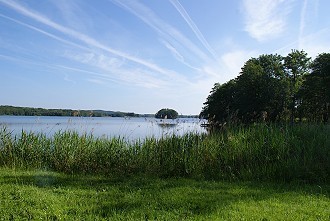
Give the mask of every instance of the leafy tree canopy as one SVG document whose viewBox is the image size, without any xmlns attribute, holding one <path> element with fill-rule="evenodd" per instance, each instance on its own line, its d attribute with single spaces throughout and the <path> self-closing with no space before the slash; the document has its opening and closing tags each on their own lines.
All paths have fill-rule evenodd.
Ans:
<svg viewBox="0 0 330 221">
<path fill-rule="evenodd" d="M 285 57 L 278 55 L 261 55 L 257 58 L 250 58 L 244 65 L 238 77 L 223 84 L 216 83 L 212 89 L 204 104 L 200 117 L 208 119 L 210 124 L 215 125 L 221 125 L 228 122 L 235 123 L 251 123 L 259 121 L 275 122 L 280 121 L 289 121 L 303 120 L 328 122 L 330 111 L 330 53 L 323 53 L 317 56 L 313 62 L 304 51 L 293 50 Z"/>
<path fill-rule="evenodd" d="M 166 108 L 162 108 L 164 109 L 159 110 L 155 115 L 156 118 L 161 119 L 175 119 L 179 116 L 178 115 L 177 111 L 176 111 L 172 109 Z"/>
</svg>

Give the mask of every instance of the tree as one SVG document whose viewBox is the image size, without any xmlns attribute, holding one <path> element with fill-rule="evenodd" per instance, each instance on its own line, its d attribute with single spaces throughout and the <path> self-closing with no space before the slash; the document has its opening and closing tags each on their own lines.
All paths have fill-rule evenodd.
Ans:
<svg viewBox="0 0 330 221">
<path fill-rule="evenodd" d="M 285 57 L 278 55 L 262 55 L 257 58 L 251 58 L 245 63 L 239 76 L 229 82 L 222 84 L 216 83 L 212 89 L 204 104 L 200 117 L 207 118 L 211 124 L 219 124 L 232 121 L 246 123 L 251 123 L 261 120 L 272 122 L 290 118 L 292 124 L 295 118 L 304 119 L 311 119 L 319 121 L 328 122 L 330 113 L 330 53 L 325 53 L 321 54 L 312 62 L 304 51 L 293 50 Z"/>
<path fill-rule="evenodd" d="M 246 123 L 260 120 L 269 121 L 275 121 L 279 119 L 284 109 L 287 98 L 288 87 L 285 79 L 283 63 L 283 56 L 271 54 L 269 55 L 262 55 L 257 58 L 252 58 L 247 61 L 242 69 L 241 75 L 237 77 L 237 89 L 238 87 L 236 103 L 237 102 L 238 115 L 241 120 Z"/>
<path fill-rule="evenodd" d="M 293 123 L 294 122 L 295 114 L 298 104 L 299 105 L 297 101 L 297 94 L 303 82 L 304 76 L 308 73 L 310 65 L 310 59 L 312 58 L 307 57 L 307 53 L 302 50 L 300 51 L 296 50 L 292 50 L 292 52 L 287 55 L 284 59 L 284 64 L 286 72 L 287 77 L 290 83 L 290 93 L 289 93 L 291 100 L 290 104 L 291 116 L 291 123 Z"/>
<path fill-rule="evenodd" d="M 287 98 L 288 85 L 287 84 L 284 72 L 283 61 L 283 57 L 279 55 L 262 55 L 257 58 L 252 58 L 247 61 L 243 67 L 240 75 L 235 79 L 221 85 L 217 82 L 212 89 L 205 103 L 201 113 L 201 117 L 208 118 L 210 123 L 217 124 L 221 124 L 224 122 L 237 122 L 250 123 L 260 120 L 275 121 L 279 119 L 283 111 Z"/>
<path fill-rule="evenodd" d="M 164 109 L 159 110 L 155 115 L 156 118 L 165 119 L 175 119 L 179 116 L 178 115 L 177 111 L 176 111 L 172 109 L 166 108 L 162 108 Z"/>
<path fill-rule="evenodd" d="M 300 91 L 299 96 L 301 97 L 303 110 L 306 115 L 315 120 L 321 120 L 325 123 L 327 123 L 329 118 L 330 106 L 330 53 L 322 53 L 315 58 L 311 65 L 311 73 L 306 76 L 305 81 Z"/>
<path fill-rule="evenodd" d="M 236 107 L 235 106 L 236 82 L 235 80 L 230 80 L 230 81 L 221 85 L 218 83 L 215 84 L 211 91 L 209 96 L 208 96 L 201 113 L 199 118 L 204 118 L 208 119 L 209 123 L 214 124 L 212 125 L 220 124 L 233 121 L 235 117 L 235 111 Z"/>
<path fill-rule="evenodd" d="M 254 57 L 246 62 L 242 70 L 241 75 L 237 77 L 238 90 L 236 104 L 237 102 L 238 116 L 244 123 L 248 123 L 254 121 L 259 118 L 262 112 L 264 111 L 265 107 L 263 95 L 264 95 L 263 91 L 265 91 L 263 87 L 266 86 L 262 84 L 263 78 L 263 70 L 261 66 L 260 66 Z"/>
</svg>

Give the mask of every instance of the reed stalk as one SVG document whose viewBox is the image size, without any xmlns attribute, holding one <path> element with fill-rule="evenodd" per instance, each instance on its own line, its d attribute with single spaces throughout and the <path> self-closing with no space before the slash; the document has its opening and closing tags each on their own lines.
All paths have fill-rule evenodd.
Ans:
<svg viewBox="0 0 330 221">
<path fill-rule="evenodd" d="M 107 138 L 99 138 L 92 135 L 81 135 L 73 131 L 59 131 L 51 137 L 35 133 L 22 131 L 21 135 L 15 137 L 5 128 L 0 128 L 0 166 L 4 167 L 38 169 L 44 169 L 69 173 L 111 174 L 116 173 L 127 175 L 137 173 L 163 177 L 186 177 L 210 179 L 269 180 L 287 181 L 298 180 L 309 182 L 328 182 L 330 177 L 330 125 L 294 125 L 296 126 L 256 124 L 257 125 L 230 127 L 223 131 L 206 135 L 189 133 L 182 136 L 173 135 L 157 139 L 152 137 L 130 142 L 121 137 Z"/>
</svg>

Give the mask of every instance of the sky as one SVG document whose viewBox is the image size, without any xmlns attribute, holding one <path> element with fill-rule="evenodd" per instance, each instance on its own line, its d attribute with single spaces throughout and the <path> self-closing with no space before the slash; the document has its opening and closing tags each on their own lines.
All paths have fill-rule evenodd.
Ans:
<svg viewBox="0 0 330 221">
<path fill-rule="evenodd" d="M 29 107 L 77 109 L 97 109 L 141 113 L 155 113 L 162 108 L 173 108 L 180 114 L 199 114 L 214 83 L 224 83 L 238 76 L 243 65 L 248 59 L 264 54 L 279 54 L 285 56 L 293 49 L 304 50 L 312 58 L 323 52 L 330 53 L 330 0 L 324 0 L 96 0 L 0 0 L 0 105 L 8 105 Z"/>
</svg>

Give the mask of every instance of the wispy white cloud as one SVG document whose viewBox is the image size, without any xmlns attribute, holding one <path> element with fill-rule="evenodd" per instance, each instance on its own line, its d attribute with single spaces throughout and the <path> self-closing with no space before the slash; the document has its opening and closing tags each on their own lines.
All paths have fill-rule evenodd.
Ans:
<svg viewBox="0 0 330 221">
<path fill-rule="evenodd" d="M 155 64 L 137 57 L 132 56 L 121 51 L 116 50 L 103 44 L 92 38 L 84 34 L 71 29 L 52 21 L 48 18 L 43 15 L 25 7 L 16 2 L 12 1 L 4 0 L 0 0 L 0 2 L 22 14 L 31 18 L 58 31 L 62 33 L 70 36 L 88 45 L 88 46 L 98 48 L 128 60 L 144 66 L 154 71 L 167 75 L 170 72 L 167 70 L 162 68 Z"/>
<path fill-rule="evenodd" d="M 172 45 L 168 42 L 164 40 L 160 40 L 163 45 L 164 43 L 164 45 L 172 54 L 177 60 L 188 67 L 198 71 L 201 71 L 201 69 L 200 69 L 196 67 L 195 67 L 187 62 L 182 54 L 180 54 L 180 52 Z"/>
<path fill-rule="evenodd" d="M 328 27 L 320 30 L 314 33 L 312 33 L 305 35 L 299 39 L 299 47 L 308 53 L 308 55 L 314 58 L 320 53 L 330 53 L 330 44 L 329 40 L 330 32 L 330 27 Z"/>
<path fill-rule="evenodd" d="M 190 100 L 192 96 L 194 99 L 190 102 L 196 102 L 201 105 L 199 110 L 201 110 L 203 102 L 204 102 L 214 84 L 214 83 L 218 82 L 222 84 L 228 81 L 237 77 L 241 71 L 241 68 L 244 64 L 249 58 L 257 56 L 259 53 L 256 51 L 249 51 L 241 49 L 235 49 L 227 52 L 222 55 L 216 62 L 205 65 L 202 69 L 203 73 L 207 73 L 209 77 L 202 76 L 194 81 L 194 84 L 190 85 L 180 92 L 180 95 L 186 99 Z"/>
<path fill-rule="evenodd" d="M 225 54 L 221 57 L 221 60 L 225 67 L 228 71 L 232 78 L 231 79 L 235 78 L 241 72 L 241 68 L 245 65 L 243 64 L 254 55 L 257 55 L 257 53 L 252 51 L 253 52 L 249 52 L 242 50 L 235 50 L 237 51 L 232 51 Z"/>
<path fill-rule="evenodd" d="M 179 2 L 178 0 L 170 0 L 170 1 L 172 4 L 184 19 L 188 25 L 192 30 L 196 36 L 203 45 L 213 57 L 215 59 L 217 59 L 217 56 L 215 52 L 209 44 L 197 26 L 193 21 L 185 9 Z"/>
<path fill-rule="evenodd" d="M 77 82 L 70 77 L 71 74 L 75 72 L 82 73 L 87 76 L 97 78 L 103 78 L 105 79 L 102 80 L 106 80 L 108 81 L 113 79 L 109 78 L 105 78 L 105 75 L 95 72 L 84 70 L 82 69 L 55 64 L 50 64 L 42 62 L 40 62 L 25 58 L 14 57 L 1 54 L 0 55 L 0 60 L 4 59 L 16 64 L 19 64 L 19 66 L 25 66 L 30 68 L 33 66 L 37 66 L 42 67 L 43 72 L 44 71 L 49 70 L 60 70 L 55 72 L 56 73 L 61 75 L 64 74 L 63 80 L 71 83 L 76 84 Z M 80 80 L 81 76 L 79 76 Z"/>
<path fill-rule="evenodd" d="M 211 57 L 206 55 L 200 48 L 193 43 L 190 39 L 185 36 L 178 30 L 163 20 L 158 16 L 149 8 L 136 0 L 132 1 L 133 0 L 111 0 L 112 2 L 133 14 L 158 33 L 162 39 L 166 39 L 166 41 L 171 42 L 172 47 L 176 43 L 178 43 L 185 48 L 185 50 L 189 51 L 196 56 L 201 60 L 205 62 L 209 62 L 213 59 Z M 178 52 L 179 50 L 177 47 L 176 49 Z"/>
<path fill-rule="evenodd" d="M 150 87 L 160 87 L 170 84 L 164 83 L 165 81 L 170 82 L 174 81 L 189 84 L 188 80 L 183 75 L 179 75 L 174 71 L 162 68 L 156 64 L 138 57 L 132 56 L 126 53 L 114 49 L 102 43 L 91 37 L 64 26 L 51 20 L 45 16 L 14 1 L 0 0 L 1 3 L 23 15 L 28 17 L 61 33 L 69 37 L 76 42 L 80 42 L 81 44 L 67 40 L 36 27 L 3 15 L 1 16 L 12 21 L 64 43 L 74 46 L 80 49 L 84 49 L 90 52 L 90 55 L 96 52 L 95 57 L 88 61 L 82 59 L 88 59 L 82 57 L 78 58 L 78 55 L 85 56 L 89 53 L 75 53 L 75 57 L 72 56 L 68 58 L 99 68 L 104 71 L 107 71 L 107 74 L 114 74 L 113 78 L 123 81 L 122 83 L 129 83 L 136 85 Z M 139 65 L 134 70 L 129 62 L 133 62 Z M 121 67 L 125 61 L 126 63 L 126 67 Z M 100 51 L 102 51 L 109 55 L 106 55 Z M 134 76 L 135 73 L 138 76 Z"/>
<path fill-rule="evenodd" d="M 15 19 L 7 16 L 0 13 L 0 17 L 2 17 L 16 23 L 31 29 L 47 36 L 61 42 L 78 48 L 86 50 L 90 50 L 91 49 L 67 40 L 43 30 L 36 27 Z"/>
<path fill-rule="evenodd" d="M 330 33 L 330 28 L 325 28 L 313 33 L 309 34 L 305 34 L 299 38 L 299 39 L 288 44 L 278 49 L 271 53 L 276 53 L 284 56 L 291 52 L 292 49 L 296 49 L 303 50 L 309 54 L 307 55 L 313 58 L 314 58 L 320 53 L 330 53 L 330 43 L 328 39 L 329 39 Z"/>
<path fill-rule="evenodd" d="M 110 56 L 104 55 L 106 54 L 92 52 L 80 53 L 68 51 L 67 51 L 62 55 L 65 57 L 71 60 L 77 61 L 77 62 L 97 67 L 101 69 L 105 69 L 110 70 L 122 68 L 123 65 L 125 60 L 119 58 L 119 57 Z"/>
<path fill-rule="evenodd" d="M 63 65 L 56 64 L 58 65 L 54 65 L 55 69 L 56 67 L 57 69 L 65 72 L 65 71 L 69 71 L 71 73 L 81 73 L 87 76 L 87 79 L 93 78 L 94 79 L 98 79 L 98 80 L 103 82 L 104 83 L 111 81 L 119 84 L 122 83 L 117 79 L 110 75 L 107 75 L 101 72 L 91 71 L 75 67 Z"/>
<path fill-rule="evenodd" d="M 11 61 L 15 61 L 15 62 L 19 61 L 19 62 L 21 61 L 16 58 L 9 56 L 1 54 L 0 55 L 0 59 L 3 59 Z"/>
<path fill-rule="evenodd" d="M 221 65 L 210 65 L 205 67 L 205 71 L 216 73 L 222 73 L 220 74 L 214 75 L 214 78 L 215 82 L 223 83 L 231 79 L 233 79 L 239 75 L 241 71 L 241 69 L 246 61 L 252 57 L 257 56 L 260 54 L 256 51 L 248 51 L 241 49 L 234 49 L 236 50 L 232 50 L 225 53 L 219 58 L 217 63 Z"/>
<path fill-rule="evenodd" d="M 92 83 L 97 84 L 103 85 L 106 83 L 104 81 L 99 79 L 93 78 L 88 78 L 87 81 Z"/>
<path fill-rule="evenodd" d="M 262 41 L 276 37 L 283 33 L 286 27 L 287 23 L 287 15 L 291 12 L 292 4 L 292 0 L 243 0 L 243 8 L 242 8 L 245 19 L 245 29 L 249 34 L 252 37 L 258 40 L 258 41 Z"/>
<path fill-rule="evenodd" d="M 304 37 L 307 33 L 308 26 L 313 26 L 312 21 L 318 20 L 317 19 L 318 13 L 319 1 L 317 0 L 310 1 L 308 0 L 304 0 L 302 6 L 300 13 L 300 21 L 299 30 L 298 43 L 298 47 L 301 49 L 303 45 L 303 41 Z"/>
<path fill-rule="evenodd" d="M 72 67 L 61 65 L 56 65 L 57 68 L 70 71 L 70 73 L 82 73 L 88 77 L 84 79 L 90 82 L 104 85 L 108 85 L 108 82 L 115 82 L 116 84 L 127 85 L 131 85 L 133 84 L 141 87 L 148 88 L 160 88 L 166 86 L 168 86 L 166 82 L 156 78 L 157 77 L 144 76 L 147 74 L 141 70 L 136 69 L 128 70 L 113 70 L 110 72 L 107 70 L 99 70 L 99 72 L 89 71 L 80 68 Z"/>
<path fill-rule="evenodd" d="M 62 0 L 48 0 L 55 6 L 55 10 L 57 9 L 64 21 L 67 26 L 74 27 L 75 29 L 82 30 L 86 30 L 86 26 L 88 26 L 91 19 L 89 16 L 89 13 L 85 13 L 80 7 L 78 3 L 79 3 L 79 1 L 75 1 L 71 0 L 72 1 Z"/>
<path fill-rule="evenodd" d="M 67 73 L 64 78 L 64 80 L 73 84 L 76 84 L 76 81 L 72 80 Z"/>
<path fill-rule="evenodd" d="M 300 16 L 300 20 L 298 24 L 298 35 L 295 41 L 291 42 L 276 50 L 274 53 L 278 53 L 283 55 L 287 55 L 293 49 L 297 49 L 307 51 L 308 55 L 314 58 L 320 53 L 325 52 L 329 53 L 330 47 L 329 37 L 330 35 L 330 28 L 328 27 L 320 29 L 315 28 L 319 28 L 317 24 L 318 22 L 319 0 L 305 0 L 301 3 Z"/>
<path fill-rule="evenodd" d="M 60 64 L 50 64 L 42 62 L 34 61 L 30 59 L 14 57 L 2 54 L 0 54 L 0 59 L 8 61 L 29 67 L 38 66 L 44 71 L 53 70 L 59 70 L 55 72 L 51 71 L 51 73 L 55 73 L 60 75 L 64 74 L 63 80 L 72 83 L 76 84 L 78 79 L 83 80 L 85 79 L 90 82 L 106 85 L 110 82 L 123 85 L 134 85 L 146 88 L 169 88 L 179 82 L 173 82 L 160 78 L 157 74 L 144 69 L 122 68 L 116 64 L 117 60 L 111 64 L 107 63 L 112 59 L 108 59 L 104 56 L 86 53 L 85 55 L 78 54 L 76 55 L 71 54 L 66 56 L 71 59 L 94 68 L 97 71 L 92 71 L 85 69 L 72 66 L 74 65 L 69 66 Z"/>
<path fill-rule="evenodd" d="M 88 72 L 75 68 L 69 68 L 74 71 L 83 72 L 92 75 L 94 80 L 96 78 L 100 81 L 114 81 L 121 84 L 132 84 L 143 87 L 149 88 L 153 88 L 170 87 L 172 82 L 168 79 L 163 77 L 156 73 L 146 69 L 138 68 L 122 67 L 123 61 L 115 57 L 110 57 L 103 54 L 87 53 L 79 53 L 67 52 L 63 55 L 69 59 L 74 60 L 80 63 L 98 69 L 99 73 L 92 72 L 88 71 Z M 185 80 L 177 81 L 181 83 L 184 81 Z"/>
<path fill-rule="evenodd" d="M 36 66 L 38 66 L 49 69 L 55 67 L 52 65 L 50 65 L 46 63 L 40 62 L 33 60 L 16 56 L 15 57 L 2 54 L 0 54 L 0 59 L 4 59 L 13 63 L 19 64 L 21 66 L 23 65 L 27 67 Z"/>
<path fill-rule="evenodd" d="M 306 12 L 308 0 L 304 0 L 302 10 L 301 8 L 300 19 L 299 34 L 299 40 L 302 36 L 305 28 L 306 18 Z"/>
</svg>

